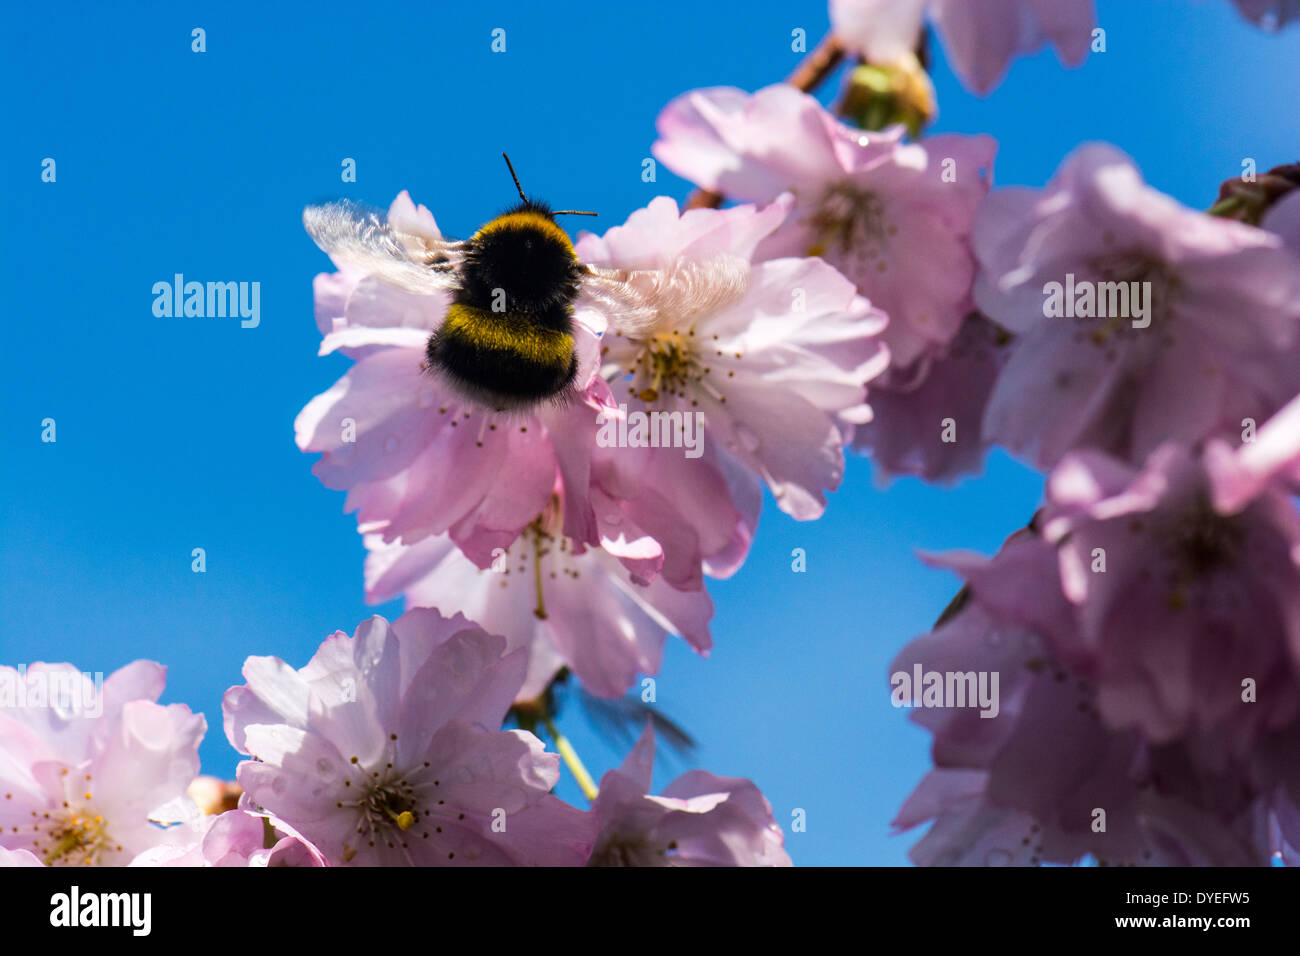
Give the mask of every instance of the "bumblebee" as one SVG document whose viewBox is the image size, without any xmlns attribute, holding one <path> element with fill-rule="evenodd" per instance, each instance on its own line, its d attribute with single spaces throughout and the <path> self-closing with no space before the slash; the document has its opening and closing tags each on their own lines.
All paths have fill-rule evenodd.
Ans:
<svg viewBox="0 0 1300 956">
<path fill-rule="evenodd" d="M 303 223 L 316 244 L 339 264 L 347 264 L 392 287 L 416 294 L 451 296 L 444 321 L 428 338 L 425 366 L 465 397 L 497 410 L 527 408 L 546 401 L 564 402 L 573 396 L 578 367 L 573 328 L 575 302 L 584 296 L 629 330 L 649 330 L 661 308 L 692 309 L 735 295 L 736 269 L 691 262 L 671 271 L 602 269 L 580 262 L 570 238 L 554 219 L 563 214 L 596 215 L 578 210 L 554 210 L 524 194 L 509 158 L 503 153 L 521 201 L 486 223 L 469 239 L 458 241 L 405 233 L 392 227 L 384 213 L 345 200 L 306 208 Z"/>
</svg>

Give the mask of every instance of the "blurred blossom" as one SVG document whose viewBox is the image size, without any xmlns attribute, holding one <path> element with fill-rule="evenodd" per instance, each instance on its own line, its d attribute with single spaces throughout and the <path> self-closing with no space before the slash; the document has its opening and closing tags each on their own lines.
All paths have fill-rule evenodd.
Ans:
<svg viewBox="0 0 1300 956">
<path fill-rule="evenodd" d="M 651 553 L 657 546 L 652 540 L 614 524 L 604 546 L 587 549 L 562 534 L 552 516 L 543 516 L 498 557 L 495 570 L 484 570 L 467 559 L 446 536 L 425 538 L 413 545 L 386 544 L 377 536 L 367 536 L 366 582 L 368 599 L 376 603 L 404 594 L 408 607 L 433 606 L 467 615 L 491 632 L 508 635 L 511 649 L 527 648 L 527 671 L 516 694 L 521 701 L 536 699 L 561 667 L 570 667 L 594 695 L 617 698 L 632 686 L 639 674 L 657 674 L 668 633 L 680 634 L 701 654 L 711 647 L 709 624 L 714 608 L 705 590 L 677 590 L 661 576 L 649 581 L 634 575 L 637 548 Z"/>
<path fill-rule="evenodd" d="M 236 808 L 242 792 L 237 784 L 207 775 L 200 775 L 193 780 L 188 789 L 188 793 L 203 814 L 216 815 Z"/>
<path fill-rule="evenodd" d="M 1253 22 L 1268 29 L 1279 29 L 1292 21 L 1300 20 L 1300 0 L 1233 0 L 1242 15 Z"/>
<path fill-rule="evenodd" d="M 1262 227 L 1280 236 L 1291 250 L 1300 256 L 1300 188 L 1297 188 L 1275 203 L 1265 214 L 1261 223 Z"/>
<path fill-rule="evenodd" d="M 1300 491 L 1300 396 L 1296 397 L 1259 427 L 1253 439 L 1235 447 L 1221 440 L 1213 440 L 1208 443 L 1205 454 L 1207 466 L 1213 477 L 1214 504 L 1223 513 L 1234 513 L 1245 506 L 1272 483 L 1293 493 Z"/>
<path fill-rule="evenodd" d="M 1015 343 L 990 397 L 984 420 L 985 436 L 1047 468 L 1074 447 L 1093 446 L 1137 462 L 1164 440 L 1190 442 L 1239 430 L 1242 418 L 1264 419 L 1300 390 L 1300 365 L 1293 350 L 1300 314 L 1300 258 L 1272 232 L 1190 210 L 1146 185 L 1129 159 L 1111 147 L 1090 144 L 1070 155 L 1047 188 L 995 190 L 982 208 L 974 231 L 981 268 L 974 292 L 980 311 L 1015 335 Z"/>
<path fill-rule="evenodd" d="M 0 868 L 9 867 L 37 867 L 44 866 L 40 859 L 27 849 L 10 850 L 0 847 Z"/>
<path fill-rule="evenodd" d="M 784 836 L 773 818 L 770 805 L 750 780 L 719 777 L 703 771 L 690 771 L 678 777 L 659 795 L 650 795 L 655 745 L 653 727 L 648 724 L 636 746 L 619 768 L 604 774 L 591 814 L 599 820 L 600 830 L 588 866 L 792 866 L 784 847 Z"/>
<path fill-rule="evenodd" d="M 188 846 L 177 844 L 162 846 L 143 853 L 132 862 L 132 866 L 205 867 L 267 867 L 290 866 L 320 867 L 328 865 L 322 854 L 290 826 L 272 816 L 239 809 L 233 809 L 213 816 L 206 816 L 194 825 L 196 841 Z"/>
<path fill-rule="evenodd" d="M 976 596 L 1000 615 L 1051 640 L 1054 653 L 1096 685 L 1098 711 L 1109 726 L 1136 729 L 1152 742 L 1163 743 L 1197 732 L 1214 730 L 1226 752 L 1247 753 L 1260 736 L 1289 723 L 1300 711 L 1300 518 L 1287 497 L 1269 488 L 1231 515 L 1216 510 L 1214 483 L 1199 459 L 1182 446 L 1162 445 L 1140 469 L 1093 451 L 1072 452 L 1048 477 L 1047 502 L 1036 520 L 1041 534 L 1014 537 L 994 559 L 952 558 L 948 562 L 968 580 Z M 1259 689 L 1257 703 L 1243 704 L 1243 678 L 1250 678 Z"/>
<path fill-rule="evenodd" d="M 914 794 L 896 822 L 905 828 L 935 817 L 940 822 L 915 850 L 919 862 L 1069 862 L 1088 852 L 1109 863 L 1260 865 L 1283 842 L 1300 839 L 1300 781 L 1294 758 L 1300 732 L 1300 516 L 1283 488 L 1257 480 L 1243 490 L 1239 473 L 1172 443 L 1156 449 L 1140 469 L 1093 450 L 1070 453 L 1048 476 L 1046 504 L 1030 529 L 1016 533 L 991 560 L 957 553 L 935 561 L 962 574 L 971 591 L 964 607 L 904 651 L 894 667 L 946 672 L 995 671 L 1001 674 L 1002 712 L 990 721 L 962 708 L 917 711 L 916 720 L 935 732 L 935 771 Z M 1093 808 L 1104 808 L 1108 826 L 1103 833 L 1091 827 Z"/>
<path fill-rule="evenodd" d="M 1031 54 L 1050 42 L 1065 65 L 1078 66 L 1089 52 L 1096 20 L 1093 0 L 830 0 L 831 25 L 840 42 L 872 63 L 891 64 L 914 52 L 920 43 L 925 18 L 932 20 L 953 70 L 967 87 L 984 95 L 1001 81 L 1012 59 L 1020 55 Z M 1262 0 L 1237 0 L 1242 7 Z"/>
<path fill-rule="evenodd" d="M 996 866 L 1076 863 L 1090 856 L 1103 865 L 1261 865 L 1272 849 L 1263 831 L 1268 803 L 1243 785 L 1244 767 L 1217 773 L 1192 771 L 1184 746 L 1153 746 L 1134 731 L 1111 728 L 1099 710 L 1096 686 L 1063 663 L 1040 637 L 1005 621 L 973 599 L 954 616 L 905 647 L 890 669 L 910 672 L 915 665 L 945 674 L 990 670 L 1000 672 L 1001 709 L 996 717 L 984 719 L 975 708 L 921 708 L 911 718 L 933 733 L 934 766 L 905 802 L 893 824 L 900 832 L 933 820 L 933 825 L 911 851 L 912 861 L 925 866 Z"/>
<path fill-rule="evenodd" d="M 913 474 L 929 481 L 949 481 L 980 470 L 991 442 L 982 430 L 983 415 L 997 376 L 1010 352 L 1011 336 L 974 311 L 969 314 L 954 340 L 932 357 L 921 358 L 911 369 L 894 369 L 871 390 L 873 420 L 855 430 L 854 446 L 869 452 L 873 462 L 883 475 Z"/>
</svg>

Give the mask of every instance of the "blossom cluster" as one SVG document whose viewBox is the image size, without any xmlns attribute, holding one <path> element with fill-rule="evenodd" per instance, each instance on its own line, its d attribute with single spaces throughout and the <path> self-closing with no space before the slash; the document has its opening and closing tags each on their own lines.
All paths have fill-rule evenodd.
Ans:
<svg viewBox="0 0 1300 956">
<path fill-rule="evenodd" d="M 932 23 L 952 70 L 967 88 L 983 96 L 987 94 L 1004 78 L 1014 58 L 1035 53 L 1045 45 L 1054 49 L 1063 64 L 1076 67 L 1085 60 L 1104 34 L 1096 15 L 1095 0 L 829 0 L 830 17 L 838 42 L 872 64 L 892 65 L 913 56 L 924 43 L 925 24 Z M 1300 18 L 1300 0 L 1231 0 L 1242 16 L 1261 27 L 1275 31 Z"/>
<path fill-rule="evenodd" d="M 184 705 L 158 705 L 166 673 L 159 665 L 139 661 L 107 677 L 94 707 L 56 708 L 41 700 L 0 713 L 0 865 L 250 866 L 433 865 L 621 866 L 790 865 L 771 808 L 752 782 L 691 770 L 658 794 L 650 794 L 655 740 L 650 725 L 621 768 L 606 773 L 591 809 L 580 810 L 553 796 L 560 762 L 531 732 L 501 726 L 525 678 L 529 655 L 460 616 L 417 608 L 391 623 L 376 615 L 351 634 L 335 633 L 300 670 L 275 657 L 251 657 L 244 666 L 245 683 L 227 691 L 222 706 L 225 735 L 240 753 L 238 805 L 221 811 L 206 799 L 196 753 L 207 724 Z M 32 665 L 38 672 L 74 682 L 85 678 L 68 665 Z"/>
<path fill-rule="evenodd" d="M 574 242 L 575 269 L 626 281 L 626 295 L 584 283 L 572 303 L 573 387 L 559 400 L 504 409 L 437 373 L 428 344 L 450 323 L 453 293 L 394 282 L 390 268 L 329 247 L 335 269 L 314 280 L 320 351 L 353 360 L 341 379 L 302 408 L 293 429 L 320 482 L 343 492 L 362 536 L 367 600 L 405 599 L 405 614 L 328 636 L 305 667 L 253 656 L 221 702 L 223 733 L 241 757 L 235 788 L 208 799 L 197 756 L 207 722 L 182 704 L 160 705 L 165 669 L 139 660 L 94 686 L 69 664 L 0 671 L 6 683 L 35 677 L 97 703 L 94 714 L 36 699 L 0 709 L 0 865 L 274 866 L 407 865 L 790 865 L 772 808 L 752 781 L 692 770 L 653 794 L 654 725 L 595 787 L 551 722 L 550 693 L 570 673 L 592 694 L 613 700 L 660 667 L 670 634 L 707 655 L 713 606 L 705 582 L 737 574 L 748 557 L 765 491 L 794 520 L 820 519 L 844 477 L 847 450 L 868 453 L 878 471 L 944 482 L 977 472 L 995 444 L 1048 473 L 1043 506 L 991 559 L 958 553 L 929 559 L 965 580 L 949 613 L 897 656 L 895 671 L 998 674 L 1001 699 L 985 712 L 940 703 L 914 715 L 933 735 L 934 767 L 898 814 L 898 829 L 934 823 L 912 852 L 917 863 L 1256 864 L 1300 846 L 1300 514 L 1300 177 L 1279 167 L 1267 191 L 1235 193 L 1209 213 L 1187 208 L 1146 183 L 1130 158 L 1105 143 L 1079 146 L 1044 188 L 992 188 L 996 142 L 984 135 L 909 135 L 902 123 L 855 128 L 804 90 L 783 83 L 750 93 L 727 86 L 693 90 L 669 102 L 657 120 L 656 159 L 728 207 L 656 198 L 617 226 Z M 1096 24 L 1091 0 L 832 0 L 837 44 L 865 64 L 912 64 L 928 17 L 963 82 L 988 93 L 1017 56 L 1050 42 L 1069 65 L 1086 57 Z M 432 212 L 402 191 L 372 226 L 391 250 L 448 248 Z M 1236 1 L 1247 18 L 1276 27 L 1300 15 L 1294 3 Z M 562 756 L 590 796 L 585 810 L 555 796 Z M 540 716 L 560 753 L 549 753 L 526 715 Z"/>
<path fill-rule="evenodd" d="M 1300 529 L 1294 496 L 1300 488 L 1300 179 L 1292 165 L 1227 183 L 1211 214 L 1186 208 L 1145 183 L 1132 160 L 1105 144 L 1085 144 L 1068 157 L 1045 189 L 994 189 L 969 223 L 971 341 L 950 331 L 896 395 L 890 367 L 861 440 L 882 467 L 934 480 L 974 471 L 984 448 L 995 444 L 1047 472 L 1043 506 L 991 559 L 958 552 L 928 560 L 961 576 L 965 586 L 932 631 L 908 645 L 890 666 L 892 674 L 998 675 L 1001 700 L 996 713 L 981 713 L 935 694 L 912 718 L 932 733 L 934 766 L 897 815 L 898 830 L 933 824 L 911 853 L 920 864 L 1256 865 L 1300 860 L 1300 782 L 1295 755 L 1300 736 Z M 836 0 L 831 10 L 847 43 L 875 63 L 907 56 L 916 46 L 923 15 L 931 17 L 957 74 L 979 93 L 994 86 L 1012 57 L 1050 40 L 1068 63 L 1083 59 L 1094 24 L 1091 2 L 900 3 Z M 762 155 L 763 92 L 722 109 L 694 94 L 668 110 L 663 157 L 707 185 L 746 167 L 717 151 L 719 141 L 746 158 Z M 1237 2 L 1247 19 L 1275 29 L 1300 16 L 1300 4 Z M 942 419 L 967 430 L 947 454 L 931 438 Z M 683 128 L 696 154 L 681 150 Z"/>
</svg>

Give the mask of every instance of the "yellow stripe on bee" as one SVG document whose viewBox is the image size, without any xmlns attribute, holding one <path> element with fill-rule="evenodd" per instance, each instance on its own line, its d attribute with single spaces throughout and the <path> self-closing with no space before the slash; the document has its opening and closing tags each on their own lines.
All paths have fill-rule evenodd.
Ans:
<svg viewBox="0 0 1300 956">
<path fill-rule="evenodd" d="M 515 353 L 536 365 L 567 368 L 573 357 L 574 341 L 570 334 L 538 326 L 528 321 L 506 313 L 497 313 L 460 304 L 452 304 L 439 334 L 459 339 L 477 348 Z"/>
<path fill-rule="evenodd" d="M 550 218 L 537 212 L 525 210 L 501 215 L 484 224 L 473 237 L 477 238 L 491 233 L 509 229 L 534 229 L 562 245 L 576 258 L 576 254 L 568 234 Z"/>
</svg>

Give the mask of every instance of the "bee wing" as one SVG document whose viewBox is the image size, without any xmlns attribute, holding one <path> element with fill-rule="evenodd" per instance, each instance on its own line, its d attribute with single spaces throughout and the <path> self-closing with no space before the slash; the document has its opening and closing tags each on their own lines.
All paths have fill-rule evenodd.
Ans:
<svg viewBox="0 0 1300 956">
<path fill-rule="evenodd" d="M 585 264 L 581 291 L 609 315 L 612 326 L 622 331 L 635 333 L 649 331 L 659 320 L 660 316 L 671 316 L 675 323 L 719 309 L 743 296 L 749 287 L 750 270 L 747 261 L 726 255 L 700 260 L 679 259 L 666 270 L 633 270 L 607 269 Z"/>
<path fill-rule="evenodd" d="M 402 232 L 391 227 L 384 212 L 349 201 L 340 201 L 306 207 L 303 216 L 304 226 L 317 245 L 337 262 L 353 266 L 390 286 L 417 294 L 431 294 L 446 291 L 454 286 L 465 243 Z"/>
<path fill-rule="evenodd" d="M 579 687 L 577 691 L 579 702 L 584 712 L 600 732 L 606 736 L 630 746 L 640 734 L 647 719 L 652 721 L 656 731 L 668 746 L 681 756 L 689 756 L 698 745 L 689 732 L 655 708 L 644 703 L 634 694 L 610 700 L 596 697 Z"/>
</svg>

